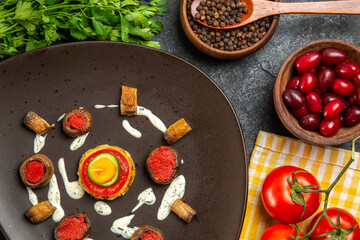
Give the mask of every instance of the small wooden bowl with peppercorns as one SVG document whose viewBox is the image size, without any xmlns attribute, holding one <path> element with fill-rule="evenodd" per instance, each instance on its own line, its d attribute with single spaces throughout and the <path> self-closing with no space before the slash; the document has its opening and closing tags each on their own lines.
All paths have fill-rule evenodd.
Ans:
<svg viewBox="0 0 360 240">
<path fill-rule="evenodd" d="M 265 45 L 272 37 L 279 23 L 280 16 L 276 15 L 272 17 L 265 18 L 236 29 L 221 30 L 208 28 L 196 22 L 190 12 L 190 7 L 193 0 L 181 0 L 180 7 L 180 19 L 184 31 L 189 40 L 201 51 L 210 56 L 220 59 L 228 60 L 241 58 L 251 54 L 257 51 Z M 226 1 L 237 3 L 241 0 L 209 0 L 205 2 L 214 2 L 226 5 Z M 246 0 L 242 0 L 241 2 L 247 2 Z"/>
<path fill-rule="evenodd" d="M 337 96 L 337 91 L 334 84 L 335 81 L 342 78 L 335 68 L 341 64 L 350 61 L 360 66 L 360 47 L 346 41 L 335 39 L 322 39 L 314 41 L 302 46 L 296 50 L 285 60 L 280 69 L 276 78 L 273 93 L 273 97 L 275 108 L 280 119 L 284 126 L 294 135 L 300 139 L 308 143 L 323 146 L 329 146 L 342 144 L 352 140 L 360 135 L 360 122 L 358 125 L 360 114 L 360 107 L 358 103 L 352 104 L 349 100 L 349 96 Z M 320 53 L 321 58 L 320 62 L 316 68 L 317 72 L 313 75 L 316 77 L 316 87 L 304 96 L 307 100 L 307 96 L 313 93 L 317 94 L 321 100 L 321 110 L 315 114 L 310 105 L 306 106 L 306 101 L 305 106 L 310 112 L 303 116 L 299 116 L 294 109 L 285 105 L 284 100 L 284 92 L 291 87 L 289 81 L 300 74 L 300 80 L 302 75 L 307 73 L 307 70 L 301 75 L 299 72 L 299 61 L 300 57 L 312 53 Z M 325 108 L 332 100 L 331 99 L 325 100 L 330 95 L 340 98 L 345 101 L 340 105 L 343 105 L 342 112 L 338 115 L 328 120 L 332 120 L 338 117 L 343 117 L 340 127 L 334 135 L 326 136 L 326 132 L 333 126 L 320 125 L 316 130 L 307 130 L 302 128 L 311 122 L 304 117 L 308 114 L 313 114 L 319 116 L 322 121 L 327 119 L 324 114 L 326 112 Z M 340 50 L 345 55 L 344 59 L 334 65 L 325 62 L 324 57 L 324 49 L 335 49 Z M 334 76 L 330 86 L 324 91 L 319 90 L 320 73 L 325 72 L 324 68 L 333 71 Z M 355 117 L 347 115 L 347 110 L 357 108 L 356 122 L 353 124 L 348 122 L 349 117 Z M 344 78 L 343 82 L 355 82 L 355 78 Z M 299 92 L 304 92 L 299 80 Z M 333 59 L 340 54 L 334 52 Z M 355 92 L 360 87 L 355 86 Z M 298 115 L 296 118 L 293 114 Z M 327 55 L 329 56 L 329 50 Z"/>
</svg>

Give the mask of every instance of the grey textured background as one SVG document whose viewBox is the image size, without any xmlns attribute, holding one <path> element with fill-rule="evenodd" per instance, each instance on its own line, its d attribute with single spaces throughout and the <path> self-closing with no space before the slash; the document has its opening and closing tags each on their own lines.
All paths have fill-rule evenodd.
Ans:
<svg viewBox="0 0 360 240">
<path fill-rule="evenodd" d="M 165 26 L 164 30 L 154 38 L 161 43 L 162 49 L 190 62 L 210 76 L 224 92 L 233 106 L 242 125 L 246 143 L 249 161 L 259 129 L 266 131 L 287 136 L 292 136 L 285 128 L 277 117 L 272 98 L 272 92 L 276 74 L 282 63 L 290 53 L 302 45 L 314 40 L 326 38 L 333 38 L 345 40 L 360 46 L 360 15 L 319 15 L 303 14 L 281 15 L 280 23 L 274 35 L 267 45 L 257 52 L 245 58 L 230 61 L 218 60 L 204 54 L 195 48 L 187 38 L 181 27 L 179 16 L 179 0 L 169 0 L 170 11 L 161 19 Z M 339 146 L 350 150 L 350 142 Z M 287 2 L 296 2 L 293 0 L 287 0 Z"/>
<path fill-rule="evenodd" d="M 360 47 L 360 15 L 334 15 L 312 14 L 289 14 L 281 16 L 279 25 L 273 37 L 262 49 L 251 55 L 241 59 L 228 61 L 215 59 L 203 53 L 193 46 L 186 36 L 182 28 L 179 17 L 179 7 L 180 1 L 169 0 L 171 9 L 165 16 L 161 18 L 165 26 L 164 30 L 154 38 L 161 43 L 162 49 L 190 62 L 210 76 L 224 92 L 233 106 L 242 125 L 247 148 L 249 161 L 258 132 L 262 130 L 287 136 L 293 136 L 281 123 L 276 113 L 272 97 L 272 92 L 275 78 L 280 67 L 289 54 L 302 45 L 314 40 L 329 38 L 345 40 Z M 344 148 L 351 149 L 351 142 L 339 146 Z M 283 2 L 301 2 L 293 0 L 287 0 Z"/>
</svg>

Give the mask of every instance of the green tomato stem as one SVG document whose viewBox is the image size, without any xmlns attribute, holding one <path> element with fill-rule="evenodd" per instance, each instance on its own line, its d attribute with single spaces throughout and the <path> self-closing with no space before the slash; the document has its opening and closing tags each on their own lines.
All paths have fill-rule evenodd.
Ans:
<svg viewBox="0 0 360 240">
<path fill-rule="evenodd" d="M 312 229 L 306 234 L 302 237 L 299 239 L 302 240 L 308 239 L 308 238 L 314 231 L 316 227 L 320 221 L 324 216 L 325 215 L 321 214 L 315 223 Z"/>
<path fill-rule="evenodd" d="M 335 226 L 335 225 L 327 214 L 328 201 L 330 194 L 330 193 L 335 186 L 350 166 L 355 160 L 354 161 L 355 151 L 355 141 L 359 139 L 360 137 L 360 136 L 352 140 L 352 146 L 351 157 L 350 159 L 345 166 L 341 171 L 335 180 L 327 189 L 323 190 L 306 190 L 302 192 L 307 193 L 314 193 L 316 192 L 321 193 L 325 193 L 325 195 L 323 211 L 317 220 L 312 228 L 307 234 L 300 238 L 298 239 L 303 240 L 308 239 L 308 238 L 314 231 L 322 218 L 325 217 L 334 229 L 338 231 L 342 231 L 341 230 L 340 224 L 339 226 Z"/>
<path fill-rule="evenodd" d="M 351 157 L 347 164 L 345 166 L 335 180 L 330 186 L 327 190 L 328 195 L 337 183 L 347 170 L 352 163 L 354 162 L 354 158 L 352 157 Z M 354 152 L 354 151 L 355 150 L 351 151 Z M 352 154 L 353 156 L 353 153 Z"/>
</svg>

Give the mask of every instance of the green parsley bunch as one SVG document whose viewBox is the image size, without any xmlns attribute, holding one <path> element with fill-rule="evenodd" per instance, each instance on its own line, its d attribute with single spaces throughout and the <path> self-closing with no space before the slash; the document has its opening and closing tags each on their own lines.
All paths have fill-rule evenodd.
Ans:
<svg viewBox="0 0 360 240">
<path fill-rule="evenodd" d="M 19 47 L 25 46 L 25 51 L 29 51 L 35 49 L 51 45 L 52 43 L 60 41 L 67 41 L 76 39 L 81 40 L 99 40 L 120 41 L 140 44 L 156 48 L 160 48 L 160 43 L 151 40 L 154 35 L 162 30 L 164 26 L 154 15 L 162 15 L 168 11 L 169 7 L 165 5 L 168 0 L 155 0 L 145 3 L 141 0 L 0 0 L 0 58 L 4 58 L 18 54 Z"/>
</svg>

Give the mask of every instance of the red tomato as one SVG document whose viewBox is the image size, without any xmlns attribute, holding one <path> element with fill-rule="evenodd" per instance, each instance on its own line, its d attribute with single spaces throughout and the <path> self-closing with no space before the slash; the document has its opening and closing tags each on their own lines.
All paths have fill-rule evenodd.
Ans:
<svg viewBox="0 0 360 240">
<path fill-rule="evenodd" d="M 275 224 L 267 228 L 263 233 L 260 239 L 261 240 L 291 240 L 290 236 L 293 237 L 297 236 L 296 235 L 296 231 L 292 226 L 284 224 L 278 223 L 279 224 Z M 304 234 L 300 232 L 300 236 L 304 236 Z"/>
<path fill-rule="evenodd" d="M 271 217 L 281 222 L 290 224 L 297 223 L 306 219 L 316 212 L 320 205 L 321 197 L 319 193 L 305 193 L 303 194 L 306 206 L 304 215 L 302 216 L 304 207 L 297 203 L 293 202 L 291 195 L 291 188 L 287 180 L 288 176 L 291 175 L 290 182 L 294 185 L 293 176 L 295 171 L 303 171 L 295 174 L 300 186 L 304 186 L 313 185 L 320 186 L 320 185 L 314 176 L 306 170 L 292 166 L 282 166 L 277 168 L 276 168 L 268 174 L 263 183 L 261 194 L 263 204 L 266 210 Z"/>
<path fill-rule="evenodd" d="M 353 226 L 357 224 L 357 221 L 354 216 L 350 213 L 342 209 L 338 208 L 329 208 L 328 210 L 327 208 L 327 213 L 331 220 L 334 224 L 336 226 L 338 226 L 339 224 L 337 220 L 338 216 L 338 212 L 340 216 L 340 224 L 341 228 L 344 229 L 349 229 L 353 227 Z M 317 236 L 325 233 L 331 231 L 335 230 L 334 229 L 326 218 L 323 217 L 320 221 L 318 225 L 316 227 L 313 233 L 311 234 L 310 239 L 315 240 L 324 240 L 329 238 L 333 235 L 329 235 L 322 237 L 315 237 Z M 358 225 L 351 234 L 346 235 L 346 239 L 349 240 L 359 240 L 360 238 L 360 228 Z M 309 226 L 309 231 L 312 229 L 316 221 L 319 217 L 322 212 L 320 212 L 313 218 Z"/>
</svg>

